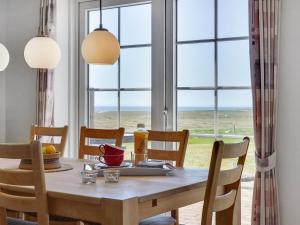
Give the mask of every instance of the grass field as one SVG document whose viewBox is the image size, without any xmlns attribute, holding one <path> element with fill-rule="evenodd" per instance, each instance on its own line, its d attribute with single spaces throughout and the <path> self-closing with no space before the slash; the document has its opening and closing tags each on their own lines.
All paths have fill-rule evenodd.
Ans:
<svg viewBox="0 0 300 225">
<path fill-rule="evenodd" d="M 185 166 L 188 167 L 208 168 L 210 160 L 211 152 L 214 139 L 205 137 L 197 137 L 206 134 L 214 134 L 214 111 L 185 111 L 178 113 L 178 130 L 185 129 L 189 129 L 191 134 L 189 140 L 189 142 L 185 160 Z M 227 135 L 253 136 L 252 121 L 252 111 L 248 110 L 241 110 L 233 111 L 225 110 L 219 112 L 217 116 L 218 130 L 218 134 Z M 151 128 L 150 112 L 135 112 L 130 111 L 126 112 L 122 112 L 120 116 L 121 126 L 125 127 L 127 132 L 133 132 L 136 128 L 136 123 L 145 123 L 147 128 Z M 113 128 L 117 127 L 118 116 L 117 112 L 103 112 L 101 113 L 95 113 L 93 120 L 93 126 L 97 128 Z M 252 139 L 251 140 L 249 151 L 244 172 L 246 174 L 253 174 L 255 170 L 254 153 L 254 143 Z M 133 149 L 133 143 L 124 143 L 124 146 L 126 146 L 127 158 L 130 159 L 130 153 Z M 225 143 L 232 143 L 241 141 L 241 138 L 223 138 Z M 232 166 L 234 162 L 231 159 L 224 162 L 223 168 L 227 168 Z"/>
</svg>

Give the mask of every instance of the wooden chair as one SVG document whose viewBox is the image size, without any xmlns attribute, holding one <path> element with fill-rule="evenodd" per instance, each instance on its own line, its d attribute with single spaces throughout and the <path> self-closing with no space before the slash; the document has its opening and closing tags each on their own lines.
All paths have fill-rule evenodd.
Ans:
<svg viewBox="0 0 300 225">
<path fill-rule="evenodd" d="M 32 224 L 30 222 L 8 217 L 7 216 L 6 210 L 37 213 L 37 221 L 39 225 L 49 225 L 49 220 L 47 199 L 47 195 L 45 185 L 44 170 L 41 149 L 41 145 L 39 141 L 34 141 L 30 144 L 7 145 L 1 144 L 0 147 L 0 158 L 5 159 L 32 159 L 33 170 L 24 171 L 22 170 L 0 169 L 0 224 L 3 225 L 9 224 L 10 225 L 27 225 Z M 30 195 L 26 196 L 20 194 L 23 186 L 32 187 Z"/>
<path fill-rule="evenodd" d="M 235 211 L 234 208 L 236 200 L 239 198 L 240 184 L 241 178 L 250 141 L 248 137 L 245 137 L 241 143 L 231 144 L 226 144 L 222 141 L 217 141 L 214 143 L 209 172 L 204 201 L 202 216 L 202 220 L 201 225 L 211 225 L 214 212 L 218 214 L 216 219 L 226 221 L 224 224 L 233 224 L 234 215 Z M 222 159 L 228 159 L 230 158 L 237 158 L 237 163 L 235 167 L 231 169 L 225 170 L 221 170 Z M 218 186 L 224 187 L 224 194 L 218 195 L 217 190 Z"/>
<path fill-rule="evenodd" d="M 59 144 L 53 143 L 42 143 L 43 146 L 51 144 L 52 145 L 56 148 L 57 152 L 60 152 L 62 156 L 63 156 L 67 139 L 68 131 L 68 126 L 60 127 L 39 127 L 35 125 L 34 124 L 31 128 L 30 137 L 30 142 L 31 142 L 36 139 L 43 136 L 56 137 L 61 137 L 60 143 Z"/>
<path fill-rule="evenodd" d="M 79 159 L 83 159 L 85 155 L 99 155 L 99 147 L 97 146 L 86 145 L 86 140 L 87 138 L 100 139 L 111 139 L 115 140 L 115 146 L 120 147 L 122 147 L 123 138 L 125 130 L 124 128 L 114 129 L 94 129 L 83 127 L 81 127 L 80 138 Z"/>
<path fill-rule="evenodd" d="M 149 141 L 168 142 L 175 142 L 179 143 L 178 151 L 170 150 L 148 149 L 148 158 L 151 159 L 161 160 L 172 161 L 176 163 L 176 167 L 183 167 L 189 136 L 189 130 L 177 131 L 158 131 L 148 130 L 149 134 L 148 139 Z M 178 209 L 171 211 L 171 217 L 166 216 L 154 217 L 141 221 L 140 225 L 145 225 L 149 224 L 169 225 L 178 224 L 179 218 L 179 210 Z"/>
<path fill-rule="evenodd" d="M 158 131 L 148 130 L 149 134 L 148 139 L 149 141 L 168 142 L 175 142 L 179 143 L 178 151 L 170 150 L 148 149 L 148 158 L 151 159 L 162 160 L 173 161 L 175 162 L 177 167 L 183 167 L 186 152 L 187 144 L 188 144 L 189 132 L 188 130 L 178 131 Z"/>
<path fill-rule="evenodd" d="M 62 156 L 63 156 L 67 139 L 68 131 L 68 126 L 60 127 L 41 127 L 34 125 L 31 127 L 30 138 L 30 142 L 34 141 L 34 140 L 44 136 L 49 137 L 61 137 L 60 143 L 59 144 L 55 143 L 42 143 L 42 147 L 50 144 L 54 146 L 58 152 L 60 152 Z M 74 225 L 79 223 L 80 222 L 76 220 L 71 218 L 67 218 L 59 216 L 50 215 L 50 225 L 56 225 L 60 224 L 65 225 Z M 25 218 L 30 221 L 34 221 L 33 222 L 37 221 L 37 215 L 34 213 L 25 213 Z"/>
</svg>

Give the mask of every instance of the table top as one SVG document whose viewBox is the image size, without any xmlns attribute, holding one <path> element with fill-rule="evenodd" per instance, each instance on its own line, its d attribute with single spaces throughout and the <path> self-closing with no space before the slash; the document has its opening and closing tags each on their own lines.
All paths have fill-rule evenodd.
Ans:
<svg viewBox="0 0 300 225">
<path fill-rule="evenodd" d="M 50 173 L 45 173 L 46 181 L 46 188 L 49 197 L 58 198 L 63 198 L 98 203 L 102 199 L 125 200 L 138 197 L 140 202 L 155 198 L 159 196 L 166 195 L 170 193 L 182 192 L 182 191 L 205 186 L 207 178 L 207 170 L 195 169 L 188 169 L 178 168 L 169 176 L 125 177 L 120 177 L 119 183 L 105 183 L 103 177 L 98 177 L 96 184 L 82 184 L 81 181 L 80 172 L 83 168 L 83 164 L 87 160 L 69 159 L 64 158 L 60 161 L 72 165 L 75 169 L 67 171 Z M 0 168 L 8 168 L 12 169 L 18 167 L 19 160 L 10 160 L 0 159 Z"/>
</svg>

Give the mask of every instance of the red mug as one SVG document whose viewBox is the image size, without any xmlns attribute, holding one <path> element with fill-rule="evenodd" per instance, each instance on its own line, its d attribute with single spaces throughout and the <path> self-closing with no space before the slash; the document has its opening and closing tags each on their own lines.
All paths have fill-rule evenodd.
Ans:
<svg viewBox="0 0 300 225">
<path fill-rule="evenodd" d="M 120 166 L 122 163 L 124 159 L 124 152 L 123 154 L 115 155 L 103 155 L 99 157 L 99 161 L 104 164 L 108 166 Z M 102 162 L 102 157 L 105 160 L 103 161 Z"/>
<path fill-rule="evenodd" d="M 99 146 L 100 152 L 103 155 L 119 155 L 124 154 L 124 150 L 123 149 L 112 145 L 107 144 L 103 144 Z"/>
</svg>

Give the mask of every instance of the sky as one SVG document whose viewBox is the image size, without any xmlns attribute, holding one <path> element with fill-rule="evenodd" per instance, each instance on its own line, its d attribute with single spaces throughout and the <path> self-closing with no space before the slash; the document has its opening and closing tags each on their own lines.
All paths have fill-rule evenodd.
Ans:
<svg viewBox="0 0 300 225">
<path fill-rule="evenodd" d="M 215 68 L 215 48 L 214 42 L 205 43 L 187 44 L 179 43 L 183 41 L 188 41 L 208 39 L 213 39 L 215 35 L 215 29 L 214 0 L 178 0 L 178 30 L 177 37 L 178 43 L 177 48 L 178 52 L 177 63 L 178 87 L 213 87 L 215 82 L 215 69 L 218 71 L 218 86 L 250 86 L 249 47 L 248 40 L 217 42 L 217 56 L 218 66 Z M 120 37 L 121 46 L 147 44 L 151 44 L 151 4 L 142 5 L 120 8 L 120 33 L 119 35 L 118 10 L 117 8 L 103 10 L 103 19 L 104 27 L 109 29 L 116 37 Z M 151 88 L 151 47 L 121 49 L 120 60 L 120 84 L 121 88 Z M 219 0 L 218 4 L 217 37 L 222 38 L 248 36 L 248 0 Z M 97 88 L 118 88 L 118 63 L 112 66 L 90 66 L 90 87 Z M 214 91 L 180 91 L 178 93 L 178 107 L 214 107 Z M 218 107 L 252 107 L 251 90 L 222 90 L 218 92 Z M 150 106 L 151 92 L 123 92 L 121 96 L 121 106 Z M 118 106 L 117 92 L 96 93 L 95 106 Z M 89 28 L 90 32 L 99 26 L 99 11 L 90 11 L 89 16 Z"/>
</svg>

